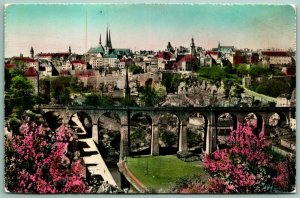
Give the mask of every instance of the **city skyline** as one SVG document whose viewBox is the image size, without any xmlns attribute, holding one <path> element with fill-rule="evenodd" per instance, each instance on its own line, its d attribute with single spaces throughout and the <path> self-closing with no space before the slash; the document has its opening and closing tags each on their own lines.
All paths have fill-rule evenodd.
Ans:
<svg viewBox="0 0 300 198">
<path fill-rule="evenodd" d="M 104 44 L 107 25 L 110 27 L 113 47 L 122 48 L 129 48 L 133 50 L 164 50 L 169 40 L 173 46 L 189 46 L 191 37 L 194 38 L 196 46 L 200 46 L 208 50 L 217 46 L 219 41 L 224 45 L 232 45 L 238 48 L 263 49 L 270 48 L 286 49 L 291 48 L 295 50 L 296 42 L 296 18 L 294 6 L 288 5 L 230 5 L 188 4 L 35 4 L 8 5 L 5 11 L 5 57 L 17 56 L 21 53 L 28 57 L 31 45 L 36 53 L 43 52 L 67 52 L 70 45 L 73 52 L 81 53 L 98 44 L 100 33 Z"/>
</svg>

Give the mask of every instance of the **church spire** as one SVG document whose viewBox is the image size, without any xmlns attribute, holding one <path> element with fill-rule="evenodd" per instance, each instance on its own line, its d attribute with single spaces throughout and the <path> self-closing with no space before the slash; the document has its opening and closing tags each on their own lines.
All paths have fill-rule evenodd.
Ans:
<svg viewBox="0 0 300 198">
<path fill-rule="evenodd" d="M 105 46 L 107 49 L 108 45 L 108 28 L 107 26 L 106 35 L 106 39 Z"/>
<path fill-rule="evenodd" d="M 196 56 L 196 49 L 193 37 L 191 40 L 191 46 L 190 44 L 191 50 L 190 51 L 192 56 Z"/>
<path fill-rule="evenodd" d="M 129 85 L 128 72 L 128 66 L 126 66 L 125 82 L 125 94 L 124 92 L 125 105 L 127 102 L 127 100 L 126 100 L 129 95 L 130 97 L 130 89 Z"/>
<path fill-rule="evenodd" d="M 34 51 L 32 46 L 30 50 L 31 58 L 34 58 Z"/>
<path fill-rule="evenodd" d="M 110 29 L 109 28 L 109 32 L 108 36 L 110 36 L 108 38 L 109 42 L 108 40 L 109 44 L 109 48 L 111 49 L 112 48 L 111 37 L 110 33 Z"/>
<path fill-rule="evenodd" d="M 100 35 L 99 44 L 101 45 L 102 44 L 101 39 L 101 33 Z"/>
</svg>

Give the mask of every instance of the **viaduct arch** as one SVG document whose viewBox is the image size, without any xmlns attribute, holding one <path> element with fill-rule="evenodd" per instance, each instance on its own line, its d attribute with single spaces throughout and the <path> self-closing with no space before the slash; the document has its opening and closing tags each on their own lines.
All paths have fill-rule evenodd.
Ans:
<svg viewBox="0 0 300 198">
<path fill-rule="evenodd" d="M 50 111 L 53 112 L 57 112 L 61 116 L 63 123 L 68 124 L 71 116 L 78 112 L 83 112 L 90 117 L 92 124 L 92 137 L 98 145 L 98 119 L 107 112 L 116 114 L 120 119 L 121 124 L 120 127 L 121 140 L 120 145 L 120 159 L 130 155 L 130 120 L 133 115 L 140 113 L 148 115 L 152 119 L 151 128 L 152 132 L 151 137 L 151 155 L 159 155 L 159 119 L 162 114 L 167 113 L 177 116 L 179 124 L 178 151 L 187 150 L 187 122 L 190 115 L 198 113 L 204 117 L 206 125 L 205 128 L 205 153 L 211 153 L 217 149 L 217 131 L 218 127 L 217 122 L 219 116 L 225 113 L 229 113 L 234 119 L 234 124 L 233 128 L 236 129 L 239 123 L 245 123 L 245 117 L 251 113 L 255 114 L 258 120 L 257 124 L 257 128 L 262 131 L 267 135 L 268 134 L 265 130 L 270 118 L 274 113 L 278 113 L 282 122 L 288 124 L 290 119 L 294 117 L 295 113 L 295 107 L 268 107 L 264 108 L 250 107 L 242 107 L 244 108 L 236 107 L 107 107 L 85 106 L 41 105 L 40 107 L 45 113 Z"/>
</svg>

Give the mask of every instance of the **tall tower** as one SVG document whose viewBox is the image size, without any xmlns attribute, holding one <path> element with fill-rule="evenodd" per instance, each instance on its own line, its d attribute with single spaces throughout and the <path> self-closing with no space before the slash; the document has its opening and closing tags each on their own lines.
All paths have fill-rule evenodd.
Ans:
<svg viewBox="0 0 300 198">
<path fill-rule="evenodd" d="M 108 39 L 108 28 L 107 26 L 106 34 L 106 38 L 105 47 L 104 45 L 106 53 L 108 53 L 108 46 L 109 48 Z"/>
<path fill-rule="evenodd" d="M 30 50 L 31 58 L 34 58 L 34 51 L 32 46 Z"/>
<path fill-rule="evenodd" d="M 102 44 L 101 39 L 101 33 L 100 35 L 99 44 L 101 45 Z"/>
<path fill-rule="evenodd" d="M 191 40 L 190 51 L 192 56 L 196 57 L 196 50 L 194 42 L 194 41 L 193 37 Z"/>
<path fill-rule="evenodd" d="M 109 35 L 108 39 L 109 49 L 112 49 L 112 45 L 111 38 L 110 30 L 109 28 L 109 32 L 108 37 Z"/>
<path fill-rule="evenodd" d="M 69 54 L 71 54 L 71 49 L 70 45 L 68 50 Z"/>
<path fill-rule="evenodd" d="M 129 95 L 130 97 L 130 89 L 129 85 L 128 72 L 128 66 L 126 66 L 126 70 L 125 83 L 124 97 L 125 103 L 127 106 L 127 101 Z"/>
<path fill-rule="evenodd" d="M 166 51 L 173 53 L 175 52 L 175 51 L 170 42 L 168 42 L 167 46 Z"/>
</svg>

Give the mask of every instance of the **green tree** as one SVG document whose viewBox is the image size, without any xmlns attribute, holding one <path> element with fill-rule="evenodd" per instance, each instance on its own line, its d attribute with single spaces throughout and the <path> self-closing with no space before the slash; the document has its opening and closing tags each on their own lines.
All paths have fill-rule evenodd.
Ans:
<svg viewBox="0 0 300 198">
<path fill-rule="evenodd" d="M 201 77 L 208 78 L 213 81 L 215 81 L 213 82 L 219 81 L 225 78 L 226 77 L 226 73 L 223 68 L 217 67 L 212 67 L 210 68 L 202 68 L 198 70 L 198 75 Z"/>
<path fill-rule="evenodd" d="M 248 74 L 249 74 L 248 66 L 249 67 L 247 64 L 241 64 L 236 67 L 236 71 L 239 76 L 244 76 Z"/>
<path fill-rule="evenodd" d="M 264 75 L 265 76 L 271 73 L 268 68 L 266 68 L 261 65 L 254 65 L 250 67 L 249 70 L 249 74 L 252 76 L 260 76 Z"/>
<path fill-rule="evenodd" d="M 62 104 L 69 104 L 71 101 L 70 93 L 70 89 L 69 88 L 65 88 L 63 89 L 62 89 L 60 94 L 59 97 L 59 103 Z"/>
<path fill-rule="evenodd" d="M 102 96 L 98 94 L 92 93 L 92 94 L 85 96 L 85 100 L 84 100 L 83 104 L 87 105 L 96 106 L 110 106 L 114 105 L 114 101 L 110 97 L 106 96 Z"/>
<path fill-rule="evenodd" d="M 142 68 L 135 65 L 134 64 L 130 64 L 128 67 L 128 70 L 134 74 L 144 73 L 144 70 Z"/>
<path fill-rule="evenodd" d="M 10 86 L 10 92 L 12 97 L 24 97 L 32 95 L 34 91 L 33 86 L 30 80 L 29 80 L 24 77 L 20 76 L 16 76 L 12 79 L 11 83 L 12 82 Z"/>
<path fill-rule="evenodd" d="M 180 74 L 168 73 L 163 73 L 162 78 L 162 86 L 163 84 L 166 88 L 167 93 L 171 93 L 169 92 L 175 93 L 173 92 L 177 91 L 179 84 L 185 80 L 183 79 L 182 79 Z"/>
<path fill-rule="evenodd" d="M 167 146 L 169 147 L 175 145 L 177 140 L 177 138 L 175 134 L 170 131 L 167 131 L 163 130 L 160 134 L 160 138 L 166 145 Z"/>
<path fill-rule="evenodd" d="M 38 103 L 38 98 L 35 94 L 34 96 L 34 91 L 33 86 L 30 80 L 27 79 L 22 76 L 15 76 L 12 80 L 8 91 L 5 98 L 5 115 L 8 116 L 13 112 L 15 112 L 17 117 L 21 116 L 24 110 L 33 108 L 34 104 Z"/>
<path fill-rule="evenodd" d="M 163 95 L 159 95 L 159 91 L 158 93 L 153 87 L 149 85 L 139 90 L 139 92 L 141 95 L 141 97 L 140 97 L 143 102 L 145 106 L 154 106 L 158 104 L 163 98 L 164 97 Z"/>
<path fill-rule="evenodd" d="M 293 81 L 293 80 L 285 78 L 276 79 L 276 78 L 271 79 L 265 78 L 263 78 L 259 81 L 253 82 L 250 88 L 254 91 L 259 93 L 267 95 L 273 97 L 277 97 L 283 94 L 288 94 L 292 93 L 293 89 L 295 88 L 295 84 Z"/>
</svg>

